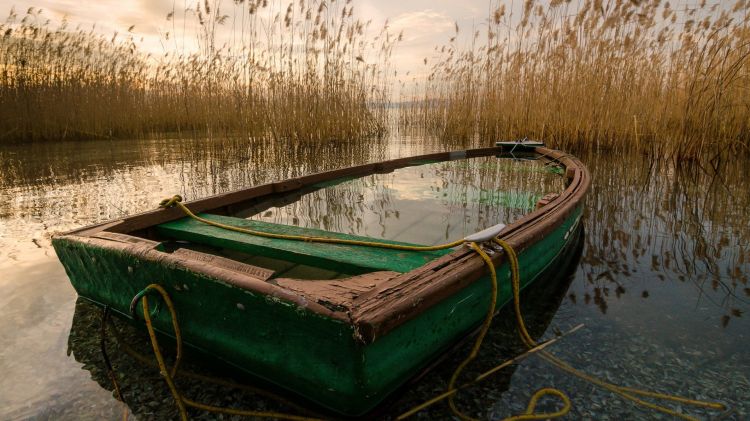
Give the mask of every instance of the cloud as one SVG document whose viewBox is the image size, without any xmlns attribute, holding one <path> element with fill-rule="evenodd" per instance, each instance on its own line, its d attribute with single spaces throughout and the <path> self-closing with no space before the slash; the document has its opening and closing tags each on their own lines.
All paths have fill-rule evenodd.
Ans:
<svg viewBox="0 0 750 421">
<path fill-rule="evenodd" d="M 434 42 L 436 35 L 446 34 L 453 30 L 454 26 L 454 21 L 446 12 L 440 12 L 430 9 L 418 11 L 402 13 L 393 18 L 390 22 L 390 27 L 393 33 L 404 32 L 404 43 L 408 44 L 426 41 Z"/>
</svg>

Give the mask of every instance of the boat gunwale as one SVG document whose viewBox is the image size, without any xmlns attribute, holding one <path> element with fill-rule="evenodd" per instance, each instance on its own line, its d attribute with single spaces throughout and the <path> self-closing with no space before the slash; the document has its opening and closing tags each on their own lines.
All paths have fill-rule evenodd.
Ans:
<svg viewBox="0 0 750 421">
<path fill-rule="evenodd" d="M 358 276 L 358 278 L 373 276 L 374 287 L 354 298 L 346 297 L 346 310 L 322 304 L 316 300 L 314 288 L 325 288 L 324 281 L 308 282 L 311 290 L 302 292 L 264 281 L 250 275 L 207 264 L 202 260 L 162 252 L 154 248 L 151 240 L 133 236 L 133 241 L 119 241 L 108 238 L 96 238 L 103 231 L 127 235 L 159 224 L 186 217 L 179 208 L 154 210 L 82 228 L 52 237 L 132 254 L 139 258 L 155 261 L 187 269 L 251 292 L 255 292 L 288 301 L 317 314 L 351 324 L 357 339 L 364 343 L 370 343 L 482 277 L 486 270 L 484 262 L 476 253 L 465 247 L 461 247 L 418 268 L 402 274 L 380 271 Z M 508 149 L 501 146 L 420 155 L 332 170 L 229 192 L 185 203 L 194 213 L 207 212 L 230 213 L 234 206 L 276 194 L 288 193 L 314 184 L 346 177 L 388 172 L 429 160 L 444 161 L 501 154 Z M 537 146 L 533 151 L 543 158 L 564 165 L 568 186 L 554 200 L 511 223 L 501 232 L 501 238 L 509 242 L 520 253 L 560 225 L 578 207 L 590 184 L 589 172 L 578 159 L 566 153 Z M 496 251 L 492 256 L 493 262 L 499 266 L 504 262 L 504 254 Z M 340 284 L 352 278 L 336 279 Z"/>
</svg>

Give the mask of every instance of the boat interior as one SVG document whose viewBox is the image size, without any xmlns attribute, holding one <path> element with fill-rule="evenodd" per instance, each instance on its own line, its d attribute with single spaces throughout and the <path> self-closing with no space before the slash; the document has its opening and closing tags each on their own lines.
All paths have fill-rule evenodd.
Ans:
<svg viewBox="0 0 750 421">
<path fill-rule="evenodd" d="M 202 211 L 200 217 L 219 223 L 271 233 L 313 237 L 328 237 L 402 244 L 434 245 L 458 239 L 495 224 L 508 224 L 551 201 L 566 187 L 564 168 L 555 160 L 533 153 L 499 154 L 495 152 L 472 157 L 449 155 L 444 159 L 425 159 L 407 162 L 392 169 L 343 175 L 281 192 L 270 192 L 252 199 Z M 279 278 L 307 280 L 334 280 L 380 271 L 406 273 L 451 252 L 451 249 L 432 251 L 407 251 L 338 244 L 325 244 L 266 238 L 226 230 L 186 217 L 177 217 L 139 229 L 128 231 L 128 235 L 155 242 L 157 250 L 196 260 L 205 260 L 212 255 L 211 264 L 253 274 L 262 280 L 272 282 Z M 99 233 L 111 239 L 118 234 Z"/>
</svg>

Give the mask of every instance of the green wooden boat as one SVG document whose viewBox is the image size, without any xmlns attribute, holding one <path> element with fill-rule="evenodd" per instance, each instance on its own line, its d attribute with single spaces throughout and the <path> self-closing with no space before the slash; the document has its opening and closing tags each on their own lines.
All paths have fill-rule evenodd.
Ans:
<svg viewBox="0 0 750 421">
<path fill-rule="evenodd" d="M 421 373 L 446 351 L 477 328 L 488 308 L 490 285 L 485 265 L 477 254 L 466 247 L 430 252 L 397 250 L 263 238 L 221 229 L 189 218 L 178 208 L 164 208 L 54 236 L 53 245 L 78 295 L 129 320 L 131 299 L 148 284 L 157 283 L 165 287 L 176 307 L 185 345 L 332 411 L 352 417 L 367 413 L 408 381 Z M 528 285 L 567 261 L 579 232 L 583 197 L 590 184 L 590 175 L 580 161 L 567 154 L 535 145 L 499 144 L 495 147 L 424 155 L 340 169 L 253 187 L 186 203 L 187 208 L 205 219 L 266 232 L 387 242 L 359 236 L 241 218 L 236 215 L 297 199 L 306 193 L 345 180 L 427 163 L 481 157 L 520 157 L 540 160 L 561 169 L 566 188 L 558 194 L 544 196 L 536 204 L 536 209 L 506 226 L 499 235 L 518 252 L 522 286 Z M 280 276 L 274 265 L 280 261 L 347 274 L 333 279 L 314 280 Z M 498 308 L 512 299 L 504 253 L 497 247 L 491 255 L 499 274 Z M 163 336 L 172 337 L 171 320 L 167 311 L 154 311 L 154 326 Z M 211 252 L 217 247 L 255 258 L 252 263 Z"/>
<path fill-rule="evenodd" d="M 524 290 L 522 301 L 527 326 L 532 337 L 537 338 L 545 333 L 559 308 L 573 279 L 583 247 L 582 229 L 576 242 L 572 246 L 568 261 L 562 261 L 552 269 L 548 275 L 539 279 Z M 102 357 L 100 337 L 91 333 L 100 330 L 102 313 L 100 308 L 92 304 L 90 300 L 78 297 L 72 319 L 68 341 L 68 351 L 82 367 L 100 387 L 111 392 L 115 392 L 112 381 L 108 374 L 108 369 Z M 145 378 L 152 382 L 159 382 L 154 376 L 153 366 L 130 365 L 127 376 L 121 378 L 119 386 L 124 390 L 136 390 L 142 387 L 138 382 Z M 506 306 L 497 315 L 497 323 L 508 325 L 508 329 L 500 331 L 509 348 L 516 346 L 522 346 L 517 333 L 511 326 L 515 317 L 511 306 Z M 146 404 L 158 397 L 150 396 L 132 396 L 128 402 L 129 407 L 135 417 L 149 419 L 164 416 L 154 412 L 154 408 Z M 511 366 L 492 377 L 492 389 L 496 392 L 506 391 L 517 366 Z M 481 354 L 485 361 L 504 360 L 508 357 L 502 350 L 495 348 L 483 348 Z M 212 369 L 218 373 L 234 375 L 232 367 L 224 367 L 212 361 Z M 128 326 L 120 325 L 120 334 L 129 337 L 137 337 L 138 332 Z M 208 384 L 212 394 L 231 393 L 233 389 Z M 260 382 L 240 375 L 238 380 L 244 381 L 251 380 L 255 386 L 261 386 Z M 380 411 L 372 414 L 368 414 L 368 418 L 377 419 Z M 270 390 L 278 391 L 272 385 L 262 384 Z M 396 392 L 392 394 L 396 400 L 401 392 Z M 163 412 L 174 410 L 168 405 Z M 411 383 L 407 383 L 402 389 L 408 389 Z M 197 363 L 202 363 L 196 358 L 190 358 Z M 446 371 L 455 367 L 445 366 Z M 165 389 L 161 396 L 169 394 Z M 245 407 L 253 408 L 254 404 L 249 404 Z M 494 338 L 493 343 L 500 342 Z M 186 380 L 181 377 L 183 384 Z M 384 404 L 382 409 L 387 410 Z"/>
</svg>

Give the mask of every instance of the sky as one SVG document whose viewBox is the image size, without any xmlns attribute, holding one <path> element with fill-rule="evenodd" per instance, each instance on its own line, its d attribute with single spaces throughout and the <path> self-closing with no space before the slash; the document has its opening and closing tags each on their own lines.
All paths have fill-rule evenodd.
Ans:
<svg viewBox="0 0 750 421">
<path fill-rule="evenodd" d="M 379 30 L 388 19 L 390 32 L 397 34 L 403 30 L 404 38 L 395 50 L 392 59 L 393 68 L 404 78 L 409 71 L 408 79 L 421 78 L 430 70 L 423 63 L 424 58 L 435 56 L 434 47 L 445 44 L 453 36 L 456 23 L 468 33 L 470 28 L 479 27 L 488 15 L 489 1 L 476 0 L 451 1 L 445 0 L 354 0 L 355 14 L 363 21 L 372 20 L 371 28 Z M 86 28 L 96 23 L 96 30 L 104 34 L 125 33 L 131 25 L 135 25 L 133 33 L 144 41 L 140 45 L 142 50 L 154 53 L 164 52 L 165 33 L 171 31 L 172 23 L 167 21 L 166 15 L 174 9 L 178 11 L 175 15 L 179 19 L 180 11 L 184 9 L 184 3 L 191 4 L 196 0 L 102 0 L 89 2 L 80 0 L 0 0 L 0 16 L 6 16 L 13 6 L 20 18 L 29 7 L 42 8 L 44 17 L 58 23 L 65 15 L 72 26 L 79 25 Z M 270 0 L 271 5 L 276 3 L 278 9 L 285 10 L 289 0 Z M 227 12 L 232 8 L 232 0 L 224 0 L 221 7 Z"/>
</svg>

